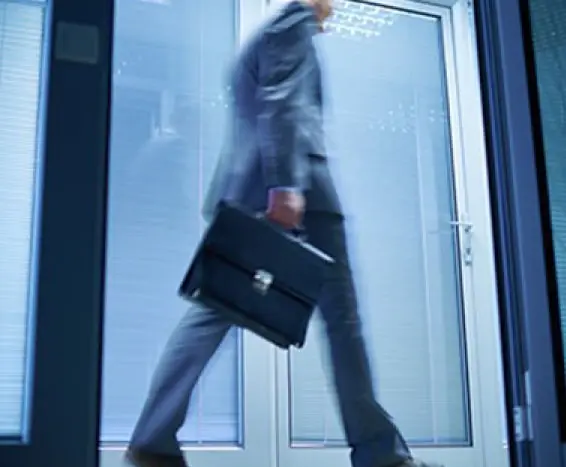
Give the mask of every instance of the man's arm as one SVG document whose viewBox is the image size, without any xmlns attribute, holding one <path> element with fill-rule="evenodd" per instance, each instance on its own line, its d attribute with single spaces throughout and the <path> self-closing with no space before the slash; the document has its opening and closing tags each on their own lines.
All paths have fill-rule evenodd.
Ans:
<svg viewBox="0 0 566 467">
<path fill-rule="evenodd" d="M 257 124 L 263 171 L 267 186 L 271 189 L 278 189 L 302 191 L 306 186 L 308 174 L 308 165 L 301 125 L 304 115 L 304 106 L 309 104 L 305 99 L 308 82 L 308 77 L 316 63 L 313 57 L 312 33 L 308 23 L 309 19 L 303 19 L 283 28 L 279 27 L 266 33 L 259 55 L 258 102 L 260 107 Z"/>
</svg>

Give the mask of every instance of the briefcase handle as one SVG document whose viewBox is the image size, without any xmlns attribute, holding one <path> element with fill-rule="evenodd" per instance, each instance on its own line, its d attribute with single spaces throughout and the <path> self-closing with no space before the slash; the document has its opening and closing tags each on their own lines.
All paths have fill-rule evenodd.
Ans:
<svg viewBox="0 0 566 467">
<path fill-rule="evenodd" d="M 256 213 L 255 216 L 257 218 L 263 220 L 267 222 L 274 227 L 280 230 L 285 234 L 289 236 L 294 240 L 302 242 L 306 242 L 308 237 L 306 230 L 303 225 L 290 230 L 286 230 L 277 224 L 271 221 L 267 218 L 265 213 L 261 212 L 262 213 Z"/>
</svg>

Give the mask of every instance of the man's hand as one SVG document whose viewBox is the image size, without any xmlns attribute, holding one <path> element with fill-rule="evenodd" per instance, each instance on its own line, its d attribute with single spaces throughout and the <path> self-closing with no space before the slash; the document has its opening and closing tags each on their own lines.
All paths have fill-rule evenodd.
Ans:
<svg viewBox="0 0 566 467">
<path fill-rule="evenodd" d="M 305 207 L 305 198 L 301 192 L 290 189 L 280 189 L 274 188 L 269 191 L 268 207 L 266 215 L 268 219 L 279 224 L 286 229 L 294 229 L 301 225 Z"/>
</svg>

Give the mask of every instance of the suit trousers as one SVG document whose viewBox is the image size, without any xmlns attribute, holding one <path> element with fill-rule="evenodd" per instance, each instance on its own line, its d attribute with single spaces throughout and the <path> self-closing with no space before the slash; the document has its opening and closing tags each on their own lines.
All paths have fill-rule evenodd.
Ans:
<svg viewBox="0 0 566 467">
<path fill-rule="evenodd" d="M 347 440 L 351 450 L 352 467 L 386 467 L 398 465 L 411 456 L 405 441 L 389 415 L 376 400 L 371 375 L 367 352 L 363 336 L 356 295 L 348 254 L 344 220 L 341 215 L 321 212 L 306 212 L 304 223 L 309 243 L 333 257 L 336 263 L 322 291 L 319 303 L 319 309 L 325 324 L 334 382 L 340 411 Z M 180 449 L 176 436 L 186 417 L 191 395 L 201 373 L 221 343 L 231 326 L 225 318 L 213 310 L 201 308 L 194 305 L 181 320 L 169 340 L 154 374 L 148 397 L 131 439 L 131 447 L 159 454 L 178 454 Z"/>
</svg>

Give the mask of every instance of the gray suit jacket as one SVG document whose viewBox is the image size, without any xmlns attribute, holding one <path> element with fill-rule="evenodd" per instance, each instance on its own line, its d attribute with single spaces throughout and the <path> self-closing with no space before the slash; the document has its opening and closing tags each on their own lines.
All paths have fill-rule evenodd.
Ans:
<svg viewBox="0 0 566 467">
<path fill-rule="evenodd" d="M 313 42 L 313 37 L 318 31 L 318 24 L 313 9 L 299 1 L 294 1 L 286 6 L 257 31 L 237 57 L 231 75 L 232 113 L 226 142 L 206 197 L 203 211 L 205 218 L 209 218 L 220 200 L 234 201 L 257 211 L 265 210 L 269 188 L 280 187 L 300 189 L 305 194 L 307 211 L 341 213 L 341 208 L 327 164 L 323 128 L 323 101 L 320 65 Z"/>
</svg>

